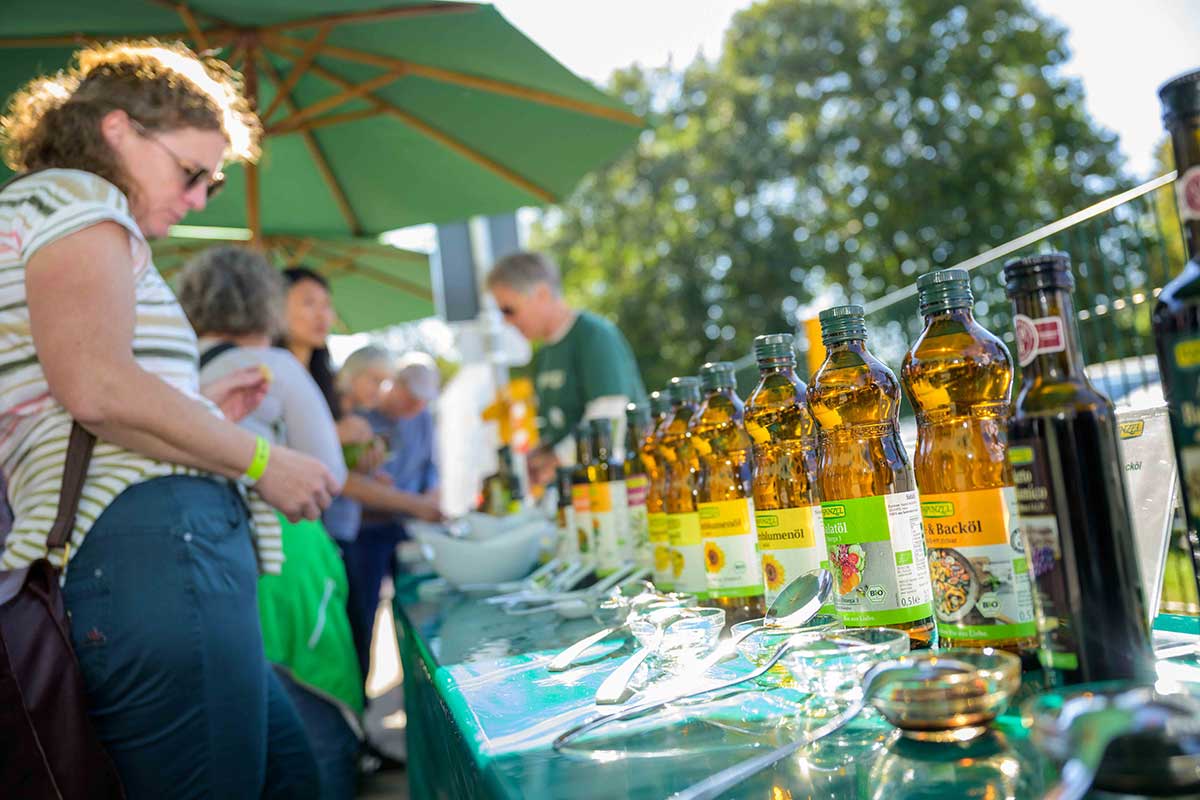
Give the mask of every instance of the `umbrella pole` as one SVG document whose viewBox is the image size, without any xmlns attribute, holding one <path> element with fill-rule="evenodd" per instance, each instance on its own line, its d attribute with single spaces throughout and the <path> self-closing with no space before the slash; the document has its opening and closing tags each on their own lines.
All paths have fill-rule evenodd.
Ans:
<svg viewBox="0 0 1200 800">
<path fill-rule="evenodd" d="M 254 247 L 261 249 L 263 245 L 260 211 L 260 188 L 258 167 L 257 163 L 247 163 L 245 170 L 246 179 L 247 225 L 251 232 L 251 242 Z M 244 45 L 244 76 L 247 98 L 253 110 L 257 113 L 258 107 L 258 78 L 256 53 L 258 44 L 255 38 L 249 36 Z"/>
</svg>

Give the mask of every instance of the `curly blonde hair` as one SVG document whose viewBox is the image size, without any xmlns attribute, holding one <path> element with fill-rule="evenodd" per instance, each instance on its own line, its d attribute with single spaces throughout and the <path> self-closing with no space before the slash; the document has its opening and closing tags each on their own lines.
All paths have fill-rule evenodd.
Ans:
<svg viewBox="0 0 1200 800">
<path fill-rule="evenodd" d="M 255 161 L 258 156 L 262 125 L 242 93 L 241 76 L 219 59 L 199 56 L 182 44 L 145 40 L 100 44 L 76 52 L 73 66 L 54 75 L 36 78 L 12 96 L 0 123 L 0 143 L 6 164 L 17 173 L 46 168 L 80 169 L 100 175 L 129 195 L 133 189 L 101 132 L 100 121 L 111 111 L 122 110 L 149 131 L 167 131 L 186 127 L 221 131 L 227 142 L 226 161 Z"/>
</svg>

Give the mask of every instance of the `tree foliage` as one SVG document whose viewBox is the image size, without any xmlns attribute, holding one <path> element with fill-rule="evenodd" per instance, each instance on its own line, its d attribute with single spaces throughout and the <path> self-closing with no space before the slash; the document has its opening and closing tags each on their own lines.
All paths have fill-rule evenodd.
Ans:
<svg viewBox="0 0 1200 800">
<path fill-rule="evenodd" d="M 629 338 L 651 389 L 707 360 L 740 358 L 759 333 L 792 329 L 798 310 L 841 301 L 861 302 L 912 282 L 918 274 L 960 261 L 1125 187 L 1114 135 L 1098 127 L 1084 111 L 1082 87 L 1058 71 L 1068 56 L 1063 29 L 1020 0 L 765 0 L 735 16 L 718 59 L 696 61 L 683 69 L 625 69 L 612 76 L 611 88 L 651 123 L 633 152 L 589 177 L 569 200 L 542 220 L 537 241 L 560 259 L 571 299 L 613 317 Z"/>
</svg>

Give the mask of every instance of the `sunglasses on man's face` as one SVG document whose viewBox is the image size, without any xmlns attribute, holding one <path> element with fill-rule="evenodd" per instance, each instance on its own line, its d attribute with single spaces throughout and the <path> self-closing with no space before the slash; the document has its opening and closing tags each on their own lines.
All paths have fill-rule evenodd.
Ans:
<svg viewBox="0 0 1200 800">
<path fill-rule="evenodd" d="M 175 162 L 185 176 L 184 191 L 191 191 L 207 178 L 206 195 L 211 199 L 223 186 L 225 182 L 225 175 L 219 171 L 209 177 L 210 172 L 207 168 L 197 167 L 181 157 L 165 143 L 145 129 L 143 125 L 135 120 L 131 120 L 132 125 L 139 135 L 159 145 Z"/>
</svg>

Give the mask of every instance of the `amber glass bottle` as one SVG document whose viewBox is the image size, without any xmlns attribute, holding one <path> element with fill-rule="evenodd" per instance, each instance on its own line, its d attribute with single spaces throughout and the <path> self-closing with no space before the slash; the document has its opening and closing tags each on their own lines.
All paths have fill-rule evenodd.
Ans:
<svg viewBox="0 0 1200 800">
<path fill-rule="evenodd" d="M 672 411 L 672 406 L 669 389 L 650 393 L 650 399 L 654 422 L 641 443 L 640 450 L 642 462 L 649 481 L 646 504 L 649 545 L 651 552 L 654 585 L 662 591 L 671 591 L 674 587 L 674 578 L 672 552 L 669 541 L 667 516 L 664 503 L 665 481 L 665 459 L 659 447 Z"/>
<path fill-rule="evenodd" d="M 650 427 L 651 418 L 649 406 L 629 402 L 626 409 L 626 434 L 623 470 L 627 503 L 627 528 L 626 547 L 622 554 L 625 561 L 632 561 L 641 567 L 650 568 L 654 565 L 649 542 L 647 499 L 649 490 L 649 477 L 641 456 L 641 446 Z"/>
<path fill-rule="evenodd" d="M 623 565 L 627 538 L 627 503 L 622 461 L 617 459 L 612 447 L 614 419 L 593 419 L 590 424 L 591 444 L 591 458 L 587 468 L 591 517 L 593 526 L 597 577 L 604 577 L 617 571 Z"/>
<path fill-rule="evenodd" d="M 578 553 L 580 560 L 595 569 L 596 564 L 593 524 L 591 514 L 591 503 L 588 470 L 590 463 L 590 426 L 585 422 L 579 422 L 574 431 L 576 450 L 576 461 L 572 474 L 572 497 L 578 544 Z"/>
<path fill-rule="evenodd" d="M 1067 254 L 1053 253 L 1009 261 L 1003 269 L 1007 293 L 1014 306 L 1021 384 L 1009 429 L 1009 454 L 1017 494 L 1019 527 L 1035 578 L 1035 610 L 1039 635 L 1039 657 L 1055 685 L 1108 680 L 1154 680 L 1154 662 L 1136 558 L 1129 504 L 1127 499 L 1114 410 L 1109 399 L 1095 389 L 1085 375 L 1071 293 L 1074 283 Z"/>
<path fill-rule="evenodd" d="M 765 610 L 761 567 L 758 555 L 751 481 L 752 459 L 750 438 L 744 427 L 742 402 L 736 393 L 735 369 L 730 362 L 709 362 L 701 367 L 699 374 L 704 395 L 701 405 L 690 426 L 690 432 L 697 454 L 698 468 L 696 490 L 708 590 L 706 604 L 724 608 L 729 623 L 762 616 Z"/>
<path fill-rule="evenodd" d="M 846 627 L 887 626 L 908 632 L 913 649 L 936 645 L 936 631 L 918 495 L 912 470 L 900 439 L 898 421 L 900 387 L 893 373 L 867 350 L 863 308 L 851 305 L 828 309 L 819 315 L 827 355 L 807 391 L 810 408 L 821 430 L 819 473 L 824 531 L 835 582 L 835 605 Z"/>
<path fill-rule="evenodd" d="M 752 440 L 753 465 L 752 483 L 759 551 L 764 579 L 765 602 L 769 605 L 786 585 L 804 573 L 829 564 L 820 513 L 820 498 L 817 486 L 817 449 L 816 428 L 805 399 L 806 385 L 796 376 L 793 336 L 787 333 L 761 335 L 754 340 L 754 351 L 760 372 L 760 380 L 747 399 L 744 416 L 746 429 Z M 833 613 L 832 605 L 823 612 Z"/>
<path fill-rule="evenodd" d="M 665 427 L 659 448 L 665 462 L 665 475 L 663 496 L 667 519 L 675 591 L 691 593 L 702 599 L 707 594 L 707 580 L 704 566 L 703 547 L 695 494 L 695 482 L 698 466 L 693 444 L 688 435 L 688 426 L 699 405 L 700 387 L 698 378 L 689 376 L 671 378 L 672 411 L 664 422 Z"/>
<path fill-rule="evenodd" d="M 574 561 L 579 558 L 579 552 L 572 490 L 573 486 L 572 467 L 556 467 L 556 478 L 555 483 L 558 494 L 556 513 L 556 525 L 558 532 L 558 540 L 557 556 L 566 561 Z"/>
<path fill-rule="evenodd" d="M 1011 359 L 1003 343 L 973 319 L 969 274 L 954 268 L 922 275 L 918 280 L 919 308 L 926 327 L 905 357 L 900 376 L 917 415 L 918 437 L 914 466 L 920 497 L 940 644 L 944 646 L 997 647 L 1030 657 L 1037 646 L 1031 582 L 1025 548 L 1015 531 L 1016 500 L 1005 448 L 1013 370 Z"/>
</svg>

